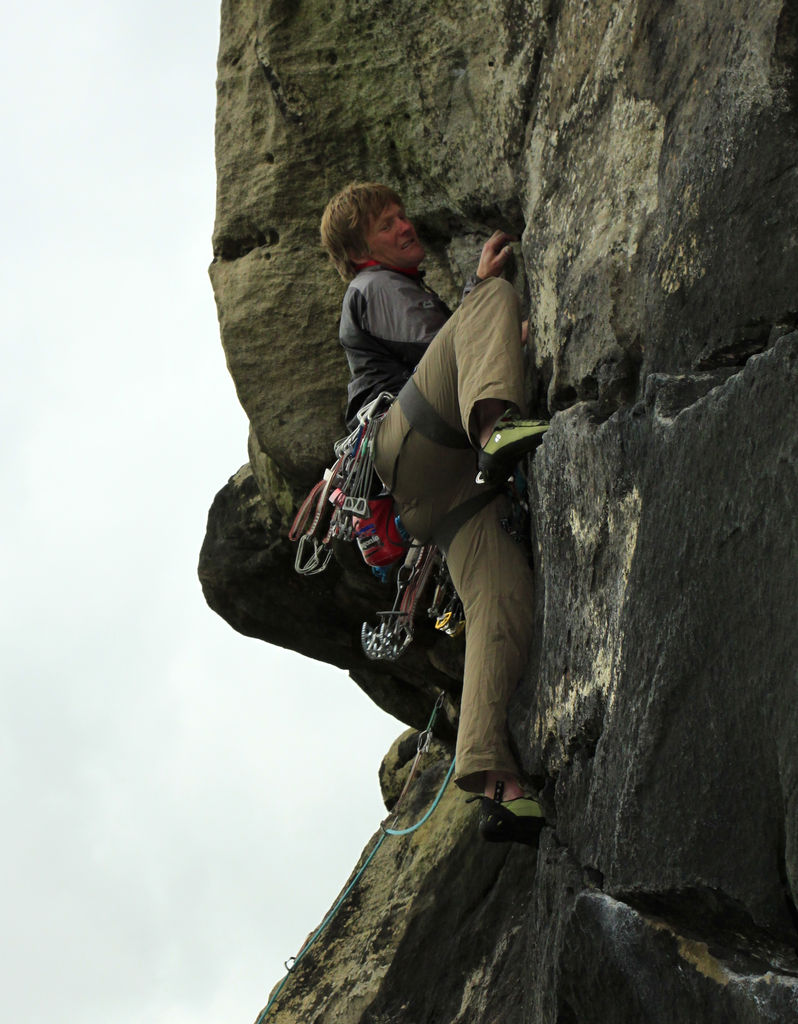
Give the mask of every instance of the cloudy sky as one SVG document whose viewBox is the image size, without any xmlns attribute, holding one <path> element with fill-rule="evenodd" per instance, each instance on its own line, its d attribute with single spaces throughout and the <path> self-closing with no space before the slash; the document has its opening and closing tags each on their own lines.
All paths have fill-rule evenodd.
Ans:
<svg viewBox="0 0 798 1024">
<path fill-rule="evenodd" d="M 253 1021 L 288 959 L 322 918 L 383 814 L 377 781 L 378 762 L 402 726 L 377 710 L 343 673 L 238 635 L 206 608 L 196 577 L 196 561 L 212 496 L 246 458 L 246 424 L 226 371 L 207 274 L 214 207 L 213 129 L 218 0 L 29 1 L 6 12 L 2 42 L 3 161 L 0 170 L 4 254 L 0 301 L 3 355 L 0 534 L 1 807 L 4 946 L 0 978 L 3 1019 L 28 1024 L 62 1020 L 74 1024 L 230 1024 Z"/>
</svg>

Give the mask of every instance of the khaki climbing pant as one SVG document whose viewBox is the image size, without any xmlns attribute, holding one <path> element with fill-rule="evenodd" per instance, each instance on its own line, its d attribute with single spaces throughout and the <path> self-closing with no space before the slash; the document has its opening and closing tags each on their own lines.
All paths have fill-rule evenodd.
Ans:
<svg viewBox="0 0 798 1024">
<path fill-rule="evenodd" d="M 465 609 L 466 645 L 463 689 L 456 753 L 456 781 L 465 791 L 482 792 L 487 770 L 518 775 L 518 766 L 510 750 L 507 717 L 508 703 L 526 665 L 532 625 L 532 579 L 523 548 L 500 526 L 506 499 L 500 495 L 467 520 L 452 538 L 446 558 L 453 582 Z M 491 278 L 479 284 L 440 331 L 419 363 L 413 378 L 421 394 L 447 424 L 470 435 L 473 406 L 480 399 L 501 399 L 525 412 L 519 300 L 513 288 L 503 279 Z M 405 528 L 420 541 L 428 542 L 447 513 L 485 490 L 475 482 L 477 467 L 475 448 L 451 448 L 430 440 L 412 426 L 396 401 L 381 425 L 376 440 L 375 469 L 396 498 Z"/>
</svg>

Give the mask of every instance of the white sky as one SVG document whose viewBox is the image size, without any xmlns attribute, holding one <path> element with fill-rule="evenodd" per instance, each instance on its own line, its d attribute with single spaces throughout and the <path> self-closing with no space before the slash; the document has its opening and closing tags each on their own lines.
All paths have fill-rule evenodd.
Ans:
<svg viewBox="0 0 798 1024">
<path fill-rule="evenodd" d="M 0 786 L 3 955 L 0 973 L 2 1018 L 20 1024 L 142 1024 L 246 1024 L 254 1019 L 284 966 L 326 911 L 383 814 L 376 774 L 382 756 L 403 727 L 374 707 L 345 674 L 237 635 L 205 606 L 196 576 L 196 563 L 212 496 L 246 458 L 246 424 L 225 367 L 207 273 L 214 208 L 213 129 L 218 0 L 30 1 L 6 11 L 1 47 L 3 158 L 0 170 L 4 254 L 0 306 L 2 344 L 0 590 Z"/>
</svg>

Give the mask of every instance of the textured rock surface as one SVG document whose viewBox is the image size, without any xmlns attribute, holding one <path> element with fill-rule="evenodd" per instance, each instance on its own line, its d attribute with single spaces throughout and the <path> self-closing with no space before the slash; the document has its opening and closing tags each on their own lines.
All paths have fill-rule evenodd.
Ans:
<svg viewBox="0 0 798 1024">
<path fill-rule="evenodd" d="M 316 247 L 318 217 L 330 193 L 355 177 L 387 180 L 400 190 L 429 246 L 429 280 L 451 302 L 492 226 L 511 226 L 522 236 L 514 282 L 527 298 L 535 345 L 529 392 L 554 419 L 530 473 L 537 588 L 533 656 L 513 709 L 513 735 L 526 772 L 542 785 L 551 820 L 539 852 L 482 850 L 473 843 L 473 810 L 451 792 L 430 824 L 386 853 L 383 889 L 363 890 L 297 971 L 280 1002 L 280 1019 L 309 1021 L 576 1024 L 651 1021 L 798 1022 L 798 712 L 797 708 L 798 502 L 798 232 L 798 3 L 774 0 L 691 3 L 489 0 L 474 7 L 375 0 L 223 3 L 217 129 L 219 195 L 211 272 L 227 361 L 252 427 L 248 461 L 214 501 L 199 569 L 208 602 L 237 629 L 345 667 L 372 698 L 412 726 L 421 726 L 440 687 L 449 695 L 441 738 L 450 740 L 455 723 L 461 650 L 427 630 L 395 667 L 366 662 L 359 651 L 359 624 L 393 599 L 343 550 L 338 566 L 310 582 L 294 576 L 286 530 L 297 501 L 328 461 L 331 439 L 340 434 L 346 368 L 335 337 L 341 286 Z M 439 762 L 413 796 L 422 806 L 444 770 Z M 386 797 L 395 796 L 395 775 L 385 769 Z"/>
<path fill-rule="evenodd" d="M 558 770 L 558 833 L 582 862 L 600 868 L 611 890 L 718 890 L 747 907 L 755 922 L 793 936 L 783 882 L 795 896 L 798 878 L 796 805 L 798 713 L 794 699 L 796 640 L 789 610 L 796 607 L 795 499 L 798 492 L 798 335 L 790 335 L 695 402 L 695 387 L 708 388 L 712 378 L 671 379 L 650 375 L 645 400 L 596 428 L 581 405 L 557 418 L 536 466 L 542 570 L 546 603 L 537 680 L 524 688 L 523 706 L 534 709 L 532 727 L 521 747 L 542 753 L 546 774 Z M 573 741 L 584 736 L 578 756 Z"/>
<path fill-rule="evenodd" d="M 454 1021 L 468 992 L 503 1020 L 517 1019 L 515 976 L 502 989 L 483 990 L 486 981 L 501 977 L 523 921 L 523 906 L 534 898 L 524 878 L 535 871 L 535 853 L 526 849 L 499 847 L 484 851 L 473 843 L 472 811 L 450 786 L 429 821 L 409 837 L 389 837 L 379 848 L 352 892 L 311 951 L 302 959 L 266 1018 L 282 1024 L 329 1019 L 346 1024 L 362 1021 Z M 401 808 L 398 820 L 388 820 L 388 827 L 400 829 L 413 825 L 424 815 L 445 778 L 450 758 L 441 744 L 434 744 Z M 394 798 L 406 779 L 415 750 L 415 735 L 400 736 L 384 762 L 381 778 L 385 794 Z M 453 941 L 466 922 L 471 933 L 467 942 Z M 364 861 L 380 837 L 378 832 L 364 852 Z M 431 946 L 432 935 L 447 936 Z"/>
</svg>

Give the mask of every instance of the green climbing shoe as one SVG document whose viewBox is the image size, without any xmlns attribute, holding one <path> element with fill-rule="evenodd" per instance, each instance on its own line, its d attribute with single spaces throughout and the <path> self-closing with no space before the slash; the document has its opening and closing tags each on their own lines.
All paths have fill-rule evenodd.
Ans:
<svg viewBox="0 0 798 1024">
<path fill-rule="evenodd" d="M 489 797 L 482 797 L 479 818 L 479 832 L 483 839 L 489 842 L 516 842 L 537 847 L 540 833 L 545 823 L 542 809 L 537 800 L 524 797 L 505 802 Z"/>
<path fill-rule="evenodd" d="M 479 472 L 477 476 L 477 483 L 486 483 L 500 481 L 507 477 L 515 464 L 523 455 L 532 451 L 540 444 L 543 434 L 550 428 L 546 420 L 526 420 L 513 417 L 512 410 L 508 410 L 495 424 L 490 438 L 479 453 L 478 460 Z"/>
</svg>

